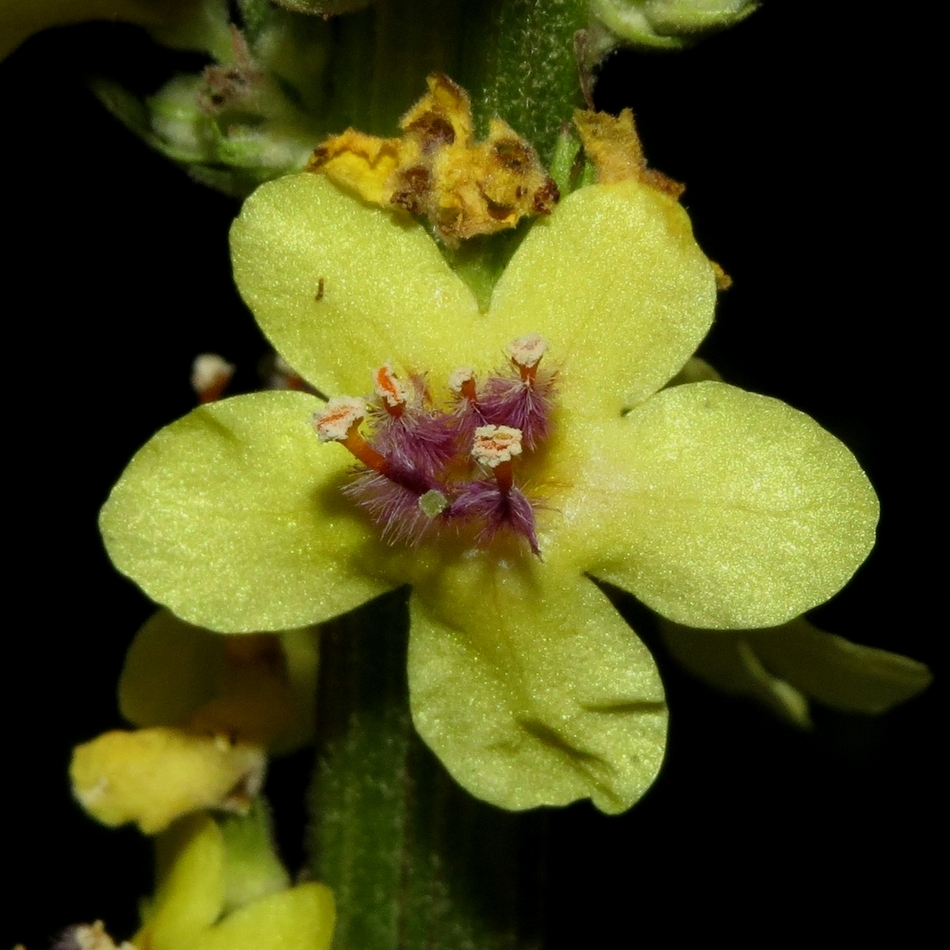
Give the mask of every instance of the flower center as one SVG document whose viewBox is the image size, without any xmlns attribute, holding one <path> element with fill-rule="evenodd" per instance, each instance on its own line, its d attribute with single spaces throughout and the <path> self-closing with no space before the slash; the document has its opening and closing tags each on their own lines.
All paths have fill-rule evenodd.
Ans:
<svg viewBox="0 0 950 950">
<path fill-rule="evenodd" d="M 448 394 L 441 404 L 434 399 L 423 375 L 400 381 L 389 362 L 373 372 L 373 395 L 365 398 L 334 398 L 314 417 L 313 426 L 321 442 L 339 442 L 361 463 L 344 491 L 379 526 L 386 541 L 415 543 L 432 534 L 471 532 L 479 545 L 488 546 L 498 534 L 512 534 L 522 539 L 536 556 L 540 554 L 535 525 L 536 502 L 529 499 L 518 485 L 518 457 L 535 452 L 551 434 L 555 373 L 538 369 L 548 345 L 537 333 L 516 339 L 506 348 L 511 364 L 480 381 L 472 368 L 457 368 L 447 382 Z"/>
</svg>

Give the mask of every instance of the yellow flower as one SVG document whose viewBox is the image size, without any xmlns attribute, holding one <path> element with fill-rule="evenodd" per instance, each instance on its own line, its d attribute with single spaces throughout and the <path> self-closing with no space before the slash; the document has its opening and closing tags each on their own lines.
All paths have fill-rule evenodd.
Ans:
<svg viewBox="0 0 950 950">
<path fill-rule="evenodd" d="M 335 919 L 333 895 L 327 886 L 314 882 L 287 887 L 286 873 L 253 833 L 249 837 L 243 828 L 223 828 L 206 814 L 197 814 L 182 819 L 158 839 L 158 887 L 155 897 L 145 907 L 144 924 L 132 941 L 136 950 L 233 950 L 247 948 L 262 950 L 329 950 Z M 258 825 L 262 819 L 255 815 L 231 821 Z"/>
<path fill-rule="evenodd" d="M 122 715 L 139 728 L 134 731 L 113 730 L 75 748 L 69 772 L 76 797 L 85 810 L 102 823 L 115 826 L 134 821 L 146 835 L 161 832 L 180 816 L 205 808 L 244 813 L 263 783 L 268 754 L 288 753 L 312 740 L 317 656 L 315 632 L 308 630 L 293 630 L 234 639 L 189 625 L 160 610 L 140 629 L 128 653 L 118 687 Z"/>
<path fill-rule="evenodd" d="M 534 450 L 511 454 L 504 466 L 531 503 L 533 544 L 525 532 L 454 529 L 452 489 L 434 506 L 429 491 L 417 501 L 435 528 L 413 544 L 381 539 L 382 525 L 341 492 L 351 481 L 352 458 L 339 446 L 317 444 L 308 420 L 324 403 L 302 393 L 260 393 L 202 407 L 156 435 L 132 461 L 103 510 L 101 529 L 115 564 L 184 619 L 227 632 L 294 627 L 328 620 L 400 585 L 412 585 L 408 684 L 413 717 L 420 734 L 464 787 L 490 802 L 517 809 L 590 797 L 605 812 L 621 811 L 640 797 L 658 772 L 665 744 L 666 714 L 661 681 L 652 659 L 594 580 L 619 585 L 671 620 L 698 627 L 745 628 L 781 624 L 828 598 L 845 583 L 873 545 L 878 501 L 849 450 L 806 416 L 780 402 L 713 381 L 662 388 L 684 365 L 712 324 L 716 274 L 694 241 L 687 215 L 673 199 L 642 182 L 626 181 L 580 189 L 531 229 L 482 310 L 422 227 L 343 194 L 320 176 L 304 174 L 265 185 L 249 199 L 231 234 L 235 273 L 242 293 L 280 354 L 327 397 L 357 396 L 386 374 L 435 397 L 462 366 L 486 379 L 513 341 L 544 338 L 551 375 L 549 433 Z"/>
</svg>

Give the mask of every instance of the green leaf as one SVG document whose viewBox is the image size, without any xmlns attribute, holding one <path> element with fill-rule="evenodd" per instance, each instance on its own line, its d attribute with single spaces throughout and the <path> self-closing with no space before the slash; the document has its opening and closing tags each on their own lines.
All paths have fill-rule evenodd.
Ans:
<svg viewBox="0 0 950 950">
<path fill-rule="evenodd" d="M 802 617 L 782 627 L 754 632 L 748 641 L 764 666 L 776 675 L 788 681 L 818 702 L 841 711 L 873 714 L 882 713 L 922 692 L 931 683 L 932 675 L 925 665 L 902 655 L 875 648 L 863 646 L 816 628 Z"/>
<path fill-rule="evenodd" d="M 714 631 L 690 628 L 660 618 L 660 628 L 664 642 L 675 659 L 692 674 L 709 685 L 730 695 L 748 697 L 756 700 L 793 725 L 806 729 L 811 727 L 808 699 L 802 693 L 787 682 L 771 674 L 762 665 L 746 638 L 749 631 Z"/>
<path fill-rule="evenodd" d="M 883 650 L 862 646 L 817 628 L 802 617 L 776 627 L 736 631 L 713 631 L 692 628 L 662 620 L 660 626 L 664 641 L 675 658 L 692 673 L 723 692 L 755 698 L 795 724 L 806 728 L 811 725 L 808 709 L 809 698 L 839 711 L 872 714 L 882 713 L 916 696 L 928 686 L 932 677 L 926 666 L 909 658 Z"/>
</svg>

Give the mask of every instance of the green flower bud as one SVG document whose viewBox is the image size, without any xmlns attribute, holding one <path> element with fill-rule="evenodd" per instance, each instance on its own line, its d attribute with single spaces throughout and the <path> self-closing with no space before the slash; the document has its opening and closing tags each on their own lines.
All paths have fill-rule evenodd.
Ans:
<svg viewBox="0 0 950 950">
<path fill-rule="evenodd" d="M 682 49 L 707 34 L 731 27 L 752 13 L 758 7 L 758 0 L 592 0 L 591 11 L 594 24 L 592 41 L 596 56 L 601 57 L 610 49 L 622 43 L 649 49 Z"/>
</svg>

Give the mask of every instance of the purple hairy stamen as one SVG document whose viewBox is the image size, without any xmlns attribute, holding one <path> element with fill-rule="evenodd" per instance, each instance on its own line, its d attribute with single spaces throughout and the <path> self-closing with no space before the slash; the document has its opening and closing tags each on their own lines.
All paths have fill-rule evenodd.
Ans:
<svg viewBox="0 0 950 950">
<path fill-rule="evenodd" d="M 313 422 L 321 441 L 340 441 L 362 465 L 344 491 L 380 528 L 385 542 L 415 544 L 432 534 L 473 537 L 479 546 L 489 546 L 499 534 L 523 538 L 534 555 L 541 557 L 535 522 L 535 505 L 515 483 L 523 450 L 529 453 L 551 436 L 556 373 L 538 368 L 548 344 L 535 333 L 515 340 L 507 349 L 512 361 L 510 367 L 489 377 L 479 386 L 472 368 L 457 369 L 448 381 L 452 397 L 444 409 L 431 400 L 424 375 L 411 376 L 404 386 L 389 362 L 373 372 L 375 394 L 365 399 L 333 399 Z M 366 422 L 369 434 L 360 433 L 361 423 Z"/>
<path fill-rule="evenodd" d="M 526 382 L 520 378 L 496 376 L 486 382 L 485 391 L 479 400 L 479 410 L 487 423 L 510 426 L 522 430 L 525 448 L 530 451 L 534 449 L 549 437 L 551 429 L 551 415 L 554 392 L 554 374 L 539 372 L 536 378 Z"/>
<path fill-rule="evenodd" d="M 530 501 L 516 486 L 507 491 L 502 490 L 494 480 L 485 479 L 464 484 L 450 507 L 451 518 L 470 522 L 479 526 L 477 537 L 479 543 L 490 544 L 499 533 L 508 531 L 526 539 L 534 555 L 541 557 L 536 533 L 534 510 Z"/>
</svg>

